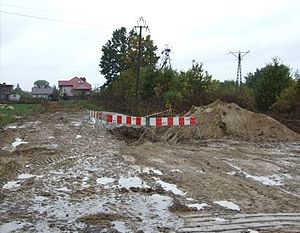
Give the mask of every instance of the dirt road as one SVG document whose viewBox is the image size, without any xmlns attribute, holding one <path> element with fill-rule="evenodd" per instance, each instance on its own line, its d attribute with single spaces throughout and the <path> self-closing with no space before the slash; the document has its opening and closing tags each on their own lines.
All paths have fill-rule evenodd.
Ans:
<svg viewBox="0 0 300 233">
<path fill-rule="evenodd" d="M 225 139 L 207 140 L 196 140 L 174 144 L 162 142 L 153 143 L 149 141 L 139 144 L 127 144 L 110 133 L 99 123 L 91 122 L 85 112 L 77 113 L 58 112 L 54 115 L 49 114 L 21 119 L 16 123 L 8 126 L 0 134 L 0 182 L 1 186 L 0 201 L 0 232 L 158 232 L 300 232 L 300 143 L 256 143 Z"/>
</svg>

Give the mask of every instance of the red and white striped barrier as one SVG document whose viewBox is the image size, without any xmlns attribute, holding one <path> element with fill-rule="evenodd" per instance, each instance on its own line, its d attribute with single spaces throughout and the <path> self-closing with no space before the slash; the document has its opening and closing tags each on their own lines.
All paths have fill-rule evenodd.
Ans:
<svg viewBox="0 0 300 233">
<path fill-rule="evenodd" d="M 136 117 L 117 114 L 106 113 L 94 111 L 90 111 L 89 116 L 90 114 L 90 118 L 99 119 L 110 124 L 121 124 L 125 125 L 146 126 L 181 126 L 196 125 L 196 121 L 195 117 L 161 117 L 153 118 L 155 117 L 150 118 L 144 117 Z"/>
<path fill-rule="evenodd" d="M 127 125 L 146 126 L 147 124 L 147 118 L 145 117 L 137 117 L 129 116 L 118 114 L 105 113 L 101 112 L 94 111 L 90 111 L 90 118 L 99 119 L 111 124 L 122 124 Z"/>
<path fill-rule="evenodd" d="M 136 117 L 121 115 L 108 114 L 107 117 L 107 122 L 113 124 L 124 124 L 129 125 L 146 126 L 147 121 L 145 117 Z"/>
<path fill-rule="evenodd" d="M 176 126 L 191 125 L 195 125 L 196 123 L 195 117 L 160 117 L 158 118 L 149 118 L 149 125 L 152 126 Z"/>
</svg>

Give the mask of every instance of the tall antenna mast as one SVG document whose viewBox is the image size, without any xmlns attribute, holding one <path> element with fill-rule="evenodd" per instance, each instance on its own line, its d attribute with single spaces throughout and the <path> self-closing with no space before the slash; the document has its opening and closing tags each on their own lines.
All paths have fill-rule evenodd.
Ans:
<svg viewBox="0 0 300 233">
<path fill-rule="evenodd" d="M 237 91 L 239 86 L 240 88 L 242 84 L 242 71 L 241 62 L 244 56 L 245 56 L 251 51 L 249 50 L 245 52 L 238 51 L 240 52 L 230 52 L 232 51 L 228 52 L 238 58 L 238 65 L 237 72 L 236 85 L 236 89 Z"/>
</svg>

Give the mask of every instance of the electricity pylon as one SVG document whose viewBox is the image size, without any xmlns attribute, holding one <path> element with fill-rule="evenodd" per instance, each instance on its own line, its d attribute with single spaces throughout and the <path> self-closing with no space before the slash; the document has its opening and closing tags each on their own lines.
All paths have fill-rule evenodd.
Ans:
<svg viewBox="0 0 300 233">
<path fill-rule="evenodd" d="M 245 52 L 237 51 L 239 52 L 230 52 L 232 51 L 228 52 L 238 58 L 238 65 L 237 72 L 236 85 L 236 89 L 237 91 L 239 86 L 240 88 L 242 84 L 242 71 L 241 62 L 244 56 L 250 52 L 250 50 L 249 50 Z"/>
<path fill-rule="evenodd" d="M 166 47 L 161 53 L 162 55 L 163 53 L 162 63 L 160 68 L 162 69 L 165 68 L 171 68 L 171 63 L 170 54 L 171 50 L 168 46 L 167 44 Z"/>
</svg>

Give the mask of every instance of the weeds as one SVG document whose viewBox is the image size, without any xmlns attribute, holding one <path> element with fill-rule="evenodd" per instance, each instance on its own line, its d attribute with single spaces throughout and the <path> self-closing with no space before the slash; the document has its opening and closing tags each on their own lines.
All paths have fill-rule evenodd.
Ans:
<svg viewBox="0 0 300 233">
<path fill-rule="evenodd" d="M 16 117 L 21 116 L 34 112 L 38 104 L 27 104 L 21 103 L 23 104 L 0 104 L 0 128 L 1 128 L 7 124 L 11 123 L 15 121 Z"/>
</svg>

